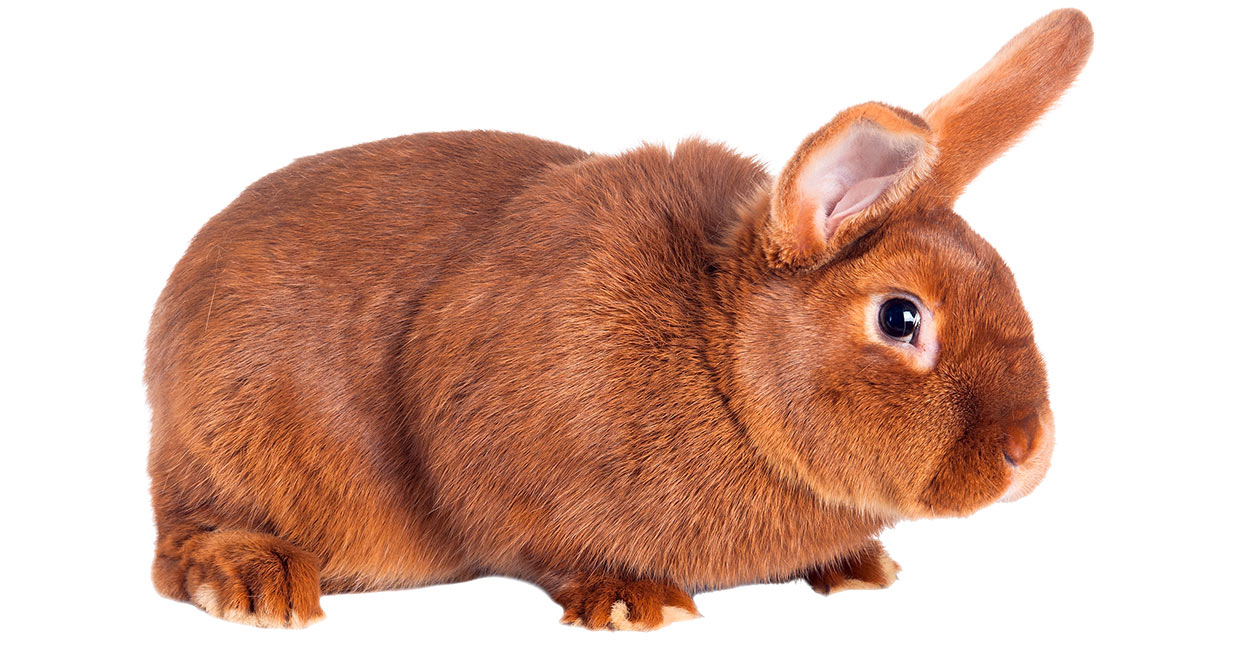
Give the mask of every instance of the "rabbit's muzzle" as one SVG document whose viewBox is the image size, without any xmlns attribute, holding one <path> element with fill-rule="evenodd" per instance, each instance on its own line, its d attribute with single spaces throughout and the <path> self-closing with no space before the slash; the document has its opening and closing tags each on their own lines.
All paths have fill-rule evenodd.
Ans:
<svg viewBox="0 0 1250 650">
<path fill-rule="evenodd" d="M 1049 466 L 1054 443 L 1054 432 L 1053 415 L 1048 407 L 1044 407 L 1041 411 L 1025 418 L 1014 421 L 1004 427 L 1005 435 L 1003 454 L 1011 470 L 1011 482 L 1000 500 L 1004 502 L 1013 501 L 1027 495 L 1041 482 Z"/>
</svg>

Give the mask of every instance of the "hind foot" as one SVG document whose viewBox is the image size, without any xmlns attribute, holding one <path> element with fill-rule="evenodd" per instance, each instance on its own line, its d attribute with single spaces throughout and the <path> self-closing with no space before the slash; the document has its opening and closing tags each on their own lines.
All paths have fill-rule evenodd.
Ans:
<svg viewBox="0 0 1250 650">
<path fill-rule="evenodd" d="M 633 630 L 655 630 L 675 622 L 697 618 L 699 614 L 690 595 L 671 583 L 643 580 L 633 581 L 600 574 L 579 574 L 552 592 L 553 599 L 565 609 L 561 623 L 592 629 Z"/>
<path fill-rule="evenodd" d="M 304 627 L 325 617 L 320 605 L 319 562 L 315 556 L 277 537 L 261 533 L 222 530 L 194 534 L 179 544 L 161 539 L 154 569 L 154 580 L 163 595 L 190 602 L 211 615 L 230 621 L 262 627 L 295 628 Z M 176 544 L 176 549 L 165 548 Z"/>
<path fill-rule="evenodd" d="M 826 595 L 849 589 L 879 589 L 887 587 L 895 581 L 900 567 L 886 552 L 878 540 L 849 556 L 807 571 L 802 576 L 817 592 Z"/>
</svg>

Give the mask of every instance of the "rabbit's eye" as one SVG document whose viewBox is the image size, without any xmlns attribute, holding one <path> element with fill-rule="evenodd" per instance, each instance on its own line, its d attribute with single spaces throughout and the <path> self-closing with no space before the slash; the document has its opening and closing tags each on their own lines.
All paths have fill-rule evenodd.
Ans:
<svg viewBox="0 0 1250 650">
<path fill-rule="evenodd" d="M 883 303 L 879 311 L 879 325 L 882 331 L 889 337 L 905 342 L 911 342 L 920 324 L 921 317 L 920 310 L 912 301 L 904 298 L 892 298 Z"/>
</svg>

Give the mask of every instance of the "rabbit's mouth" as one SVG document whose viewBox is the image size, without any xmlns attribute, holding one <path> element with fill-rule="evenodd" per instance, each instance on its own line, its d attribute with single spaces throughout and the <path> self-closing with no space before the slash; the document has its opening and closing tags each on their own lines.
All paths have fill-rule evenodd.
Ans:
<svg viewBox="0 0 1250 650">
<path fill-rule="evenodd" d="M 1039 416 L 1035 432 L 1023 442 L 1012 432 L 1008 432 L 1008 439 L 1004 449 L 1005 460 L 1011 467 L 1011 480 L 1009 486 L 999 501 L 1004 502 L 1014 501 L 1028 495 L 1043 479 L 1049 467 L 1054 444 L 1054 431 L 1053 414 L 1047 408 Z"/>
<path fill-rule="evenodd" d="M 948 450 L 918 500 L 925 517 L 964 516 L 999 501 L 1012 501 L 1026 496 L 1043 480 L 1049 466 L 1054 443 L 1053 417 L 1048 404 L 1043 400 L 1040 405 L 1022 407 L 1003 420 L 982 422 L 966 430 Z"/>
</svg>

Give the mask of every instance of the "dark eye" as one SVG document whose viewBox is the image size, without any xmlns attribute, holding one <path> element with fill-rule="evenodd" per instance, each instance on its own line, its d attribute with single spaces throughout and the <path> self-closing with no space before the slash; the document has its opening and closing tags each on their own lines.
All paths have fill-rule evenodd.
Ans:
<svg viewBox="0 0 1250 650">
<path fill-rule="evenodd" d="M 920 324 L 921 315 L 917 306 L 910 300 L 903 298 L 891 298 L 882 304 L 879 313 L 879 325 L 882 331 L 889 337 L 906 342 L 911 342 Z"/>
</svg>

